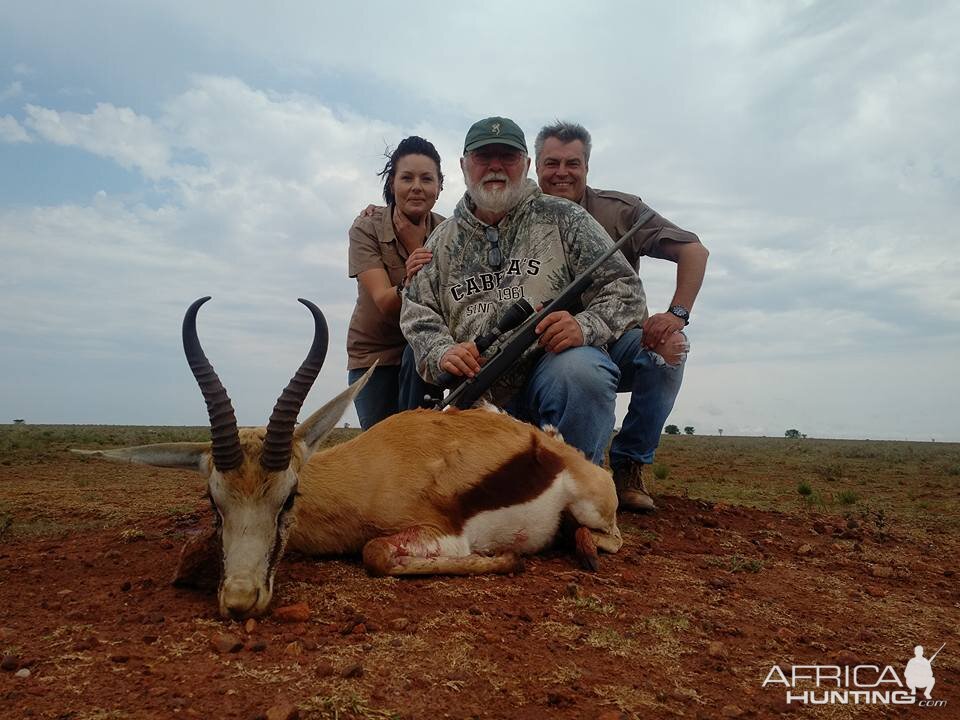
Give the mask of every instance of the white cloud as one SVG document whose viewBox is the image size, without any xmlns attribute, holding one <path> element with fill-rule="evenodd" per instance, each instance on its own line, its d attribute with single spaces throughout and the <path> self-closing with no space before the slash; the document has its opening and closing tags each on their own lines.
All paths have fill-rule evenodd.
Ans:
<svg viewBox="0 0 960 720">
<path fill-rule="evenodd" d="M 4 89 L 0 93 L 0 102 L 17 97 L 23 93 L 23 86 L 21 81 L 17 80 L 12 82 Z"/>
<path fill-rule="evenodd" d="M 93 113 L 60 112 L 31 104 L 26 105 L 26 125 L 42 138 L 58 145 L 74 146 L 113 160 L 123 167 L 129 169 L 136 168 L 149 179 L 157 180 L 170 176 L 168 142 L 163 133 L 150 119 L 139 115 L 129 108 L 119 108 L 107 103 L 98 103 Z"/>
<path fill-rule="evenodd" d="M 31 142 L 30 136 L 14 117 L 10 115 L 0 116 L 0 141 L 11 143 L 26 143 Z"/>
</svg>

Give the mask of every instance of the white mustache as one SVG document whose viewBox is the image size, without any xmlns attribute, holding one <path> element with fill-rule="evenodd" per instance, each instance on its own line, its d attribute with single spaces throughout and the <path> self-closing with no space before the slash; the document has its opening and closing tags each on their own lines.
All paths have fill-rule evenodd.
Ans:
<svg viewBox="0 0 960 720">
<path fill-rule="evenodd" d="M 509 177 L 505 173 L 495 172 L 496 171 L 487 173 L 479 182 L 484 183 L 492 181 L 496 181 L 509 182 Z"/>
</svg>

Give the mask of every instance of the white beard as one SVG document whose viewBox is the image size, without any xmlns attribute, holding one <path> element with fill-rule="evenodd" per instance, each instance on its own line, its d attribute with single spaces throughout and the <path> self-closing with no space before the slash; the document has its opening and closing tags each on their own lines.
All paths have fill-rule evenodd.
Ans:
<svg viewBox="0 0 960 720">
<path fill-rule="evenodd" d="M 504 214 L 514 207 L 522 197 L 524 189 L 524 178 L 519 179 L 516 183 L 511 183 L 508 177 L 505 173 L 492 172 L 488 173 L 476 184 L 471 183 L 465 171 L 464 178 L 469 193 L 478 208 L 486 212 L 497 215 Z M 503 180 L 506 184 L 502 189 L 489 190 L 484 187 L 484 183 L 493 180 Z"/>
</svg>

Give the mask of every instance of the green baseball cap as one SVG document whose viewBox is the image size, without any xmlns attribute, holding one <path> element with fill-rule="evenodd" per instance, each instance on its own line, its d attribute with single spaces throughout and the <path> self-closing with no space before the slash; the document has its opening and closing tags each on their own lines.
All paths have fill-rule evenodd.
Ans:
<svg viewBox="0 0 960 720">
<path fill-rule="evenodd" d="M 494 144 L 502 144 L 527 152 L 524 134 L 518 125 L 508 118 L 498 117 L 490 117 L 473 124 L 466 135 L 464 147 L 464 154 L 484 146 Z"/>
</svg>

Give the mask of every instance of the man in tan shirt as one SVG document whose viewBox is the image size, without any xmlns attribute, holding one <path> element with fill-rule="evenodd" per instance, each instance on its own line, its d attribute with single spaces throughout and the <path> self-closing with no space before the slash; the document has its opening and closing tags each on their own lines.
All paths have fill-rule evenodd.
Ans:
<svg viewBox="0 0 960 720">
<path fill-rule="evenodd" d="M 640 511 L 654 511 L 655 505 L 644 484 L 642 466 L 653 462 L 663 426 L 672 409 L 682 381 L 687 345 L 682 329 L 689 323 L 691 310 L 702 283 L 709 253 L 695 234 L 680 228 L 654 212 L 622 251 L 635 270 L 639 271 L 640 257 L 644 255 L 669 260 L 677 264 L 677 284 L 668 310 L 645 317 L 642 329 L 631 329 L 607 347 L 621 371 L 619 392 L 631 391 L 630 405 L 622 427 L 611 445 L 610 458 L 622 508 Z M 617 240 L 649 209 L 637 196 L 613 191 L 595 190 L 586 185 L 591 145 L 590 133 L 578 123 L 559 122 L 541 129 L 535 141 L 536 170 L 540 187 L 544 193 L 565 198 L 580 205 L 602 225 L 612 239 Z"/>
</svg>

